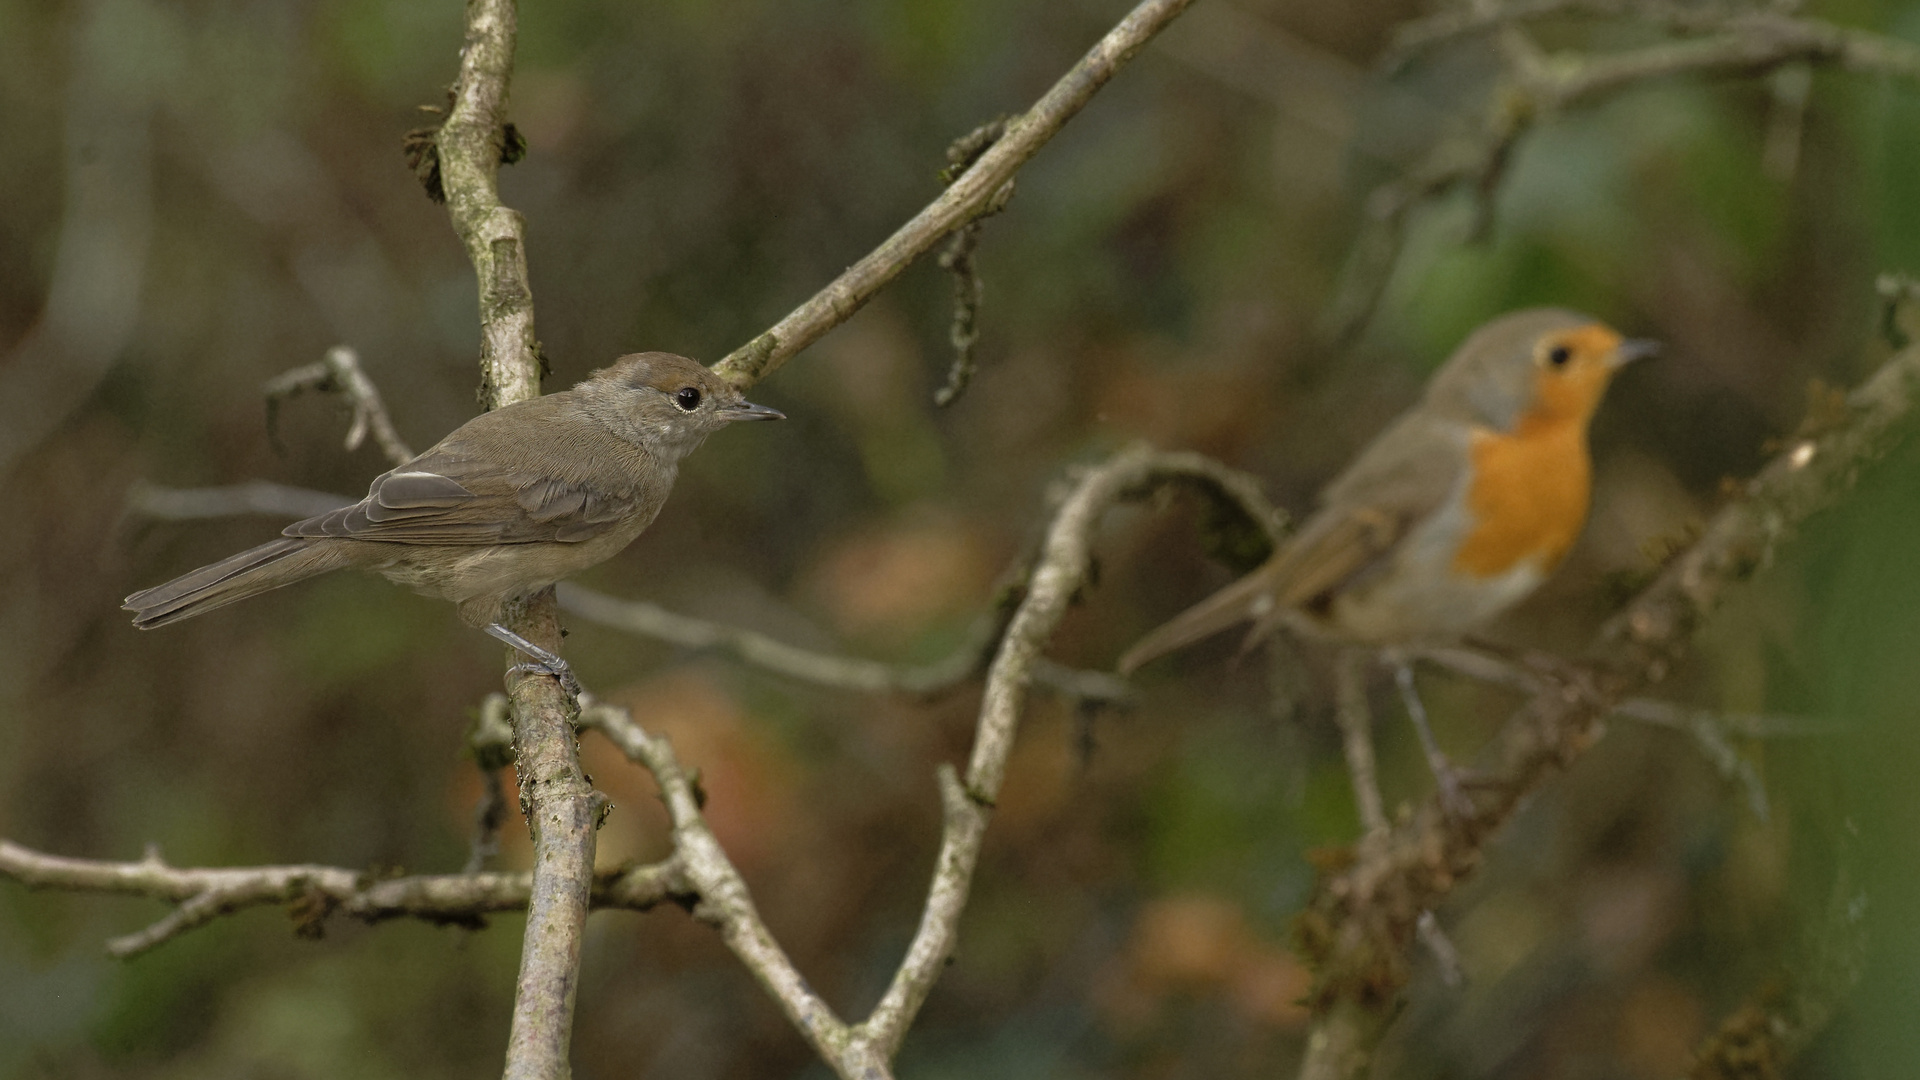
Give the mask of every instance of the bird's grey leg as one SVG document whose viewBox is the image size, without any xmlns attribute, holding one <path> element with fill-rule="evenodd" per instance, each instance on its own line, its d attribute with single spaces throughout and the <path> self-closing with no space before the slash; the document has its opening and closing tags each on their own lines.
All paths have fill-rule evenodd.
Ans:
<svg viewBox="0 0 1920 1080">
<path fill-rule="evenodd" d="M 1454 766 L 1439 747 L 1430 727 L 1423 703 L 1418 694 L 1410 660 L 1397 652 L 1388 652 L 1384 658 L 1393 669 L 1395 681 L 1409 716 L 1415 727 L 1430 768 L 1438 784 L 1443 805 L 1451 815 L 1462 819 L 1471 818 L 1475 812 L 1474 804 L 1464 793 Z"/>
<path fill-rule="evenodd" d="M 513 648 L 530 659 L 509 669 L 508 675 L 523 672 L 547 675 L 557 678 L 565 691 L 577 701 L 583 693 L 583 688 L 563 658 L 533 643 L 499 623 L 491 623 L 483 628 L 486 633 Z"/>
</svg>

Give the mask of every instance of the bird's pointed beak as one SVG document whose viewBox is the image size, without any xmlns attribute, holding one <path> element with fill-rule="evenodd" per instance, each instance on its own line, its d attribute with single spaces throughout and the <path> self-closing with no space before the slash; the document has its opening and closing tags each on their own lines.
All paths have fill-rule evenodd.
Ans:
<svg viewBox="0 0 1920 1080">
<path fill-rule="evenodd" d="M 1613 351 L 1610 357 L 1610 366 L 1617 369 L 1635 361 L 1655 357 L 1662 352 L 1663 346 L 1659 341 L 1650 339 L 1624 339 Z"/>
<path fill-rule="evenodd" d="M 728 406 L 721 412 L 728 421 L 784 420 L 787 416 L 776 409 L 742 401 L 736 404 Z"/>
</svg>

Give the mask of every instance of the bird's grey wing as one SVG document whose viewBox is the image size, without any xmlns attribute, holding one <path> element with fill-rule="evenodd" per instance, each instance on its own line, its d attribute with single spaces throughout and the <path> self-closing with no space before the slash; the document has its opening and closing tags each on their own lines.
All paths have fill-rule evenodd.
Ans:
<svg viewBox="0 0 1920 1080">
<path fill-rule="evenodd" d="M 374 480 L 366 497 L 358 503 L 286 527 L 285 536 L 334 537 L 415 544 L 484 545 L 541 542 L 581 543 L 607 531 L 634 513 L 638 497 L 628 492 L 610 492 L 582 482 L 543 475 L 539 469 L 511 470 L 451 439 L 445 444 Z"/>
<path fill-rule="evenodd" d="M 1270 580 L 1279 606 L 1300 607 L 1381 567 L 1410 531 L 1450 497 L 1467 465 L 1471 433 L 1469 426 L 1416 411 L 1401 418 L 1324 490 L 1321 507 L 1275 560 Z"/>
<path fill-rule="evenodd" d="M 1404 416 L 1325 489 L 1321 507 L 1269 562 L 1155 629 L 1121 656 L 1118 669 L 1128 673 L 1149 660 L 1243 622 L 1254 622 L 1248 645 L 1268 634 L 1286 610 L 1308 607 L 1318 599 L 1381 568 L 1410 530 L 1451 494 L 1465 466 L 1470 429 L 1416 412 Z"/>
</svg>

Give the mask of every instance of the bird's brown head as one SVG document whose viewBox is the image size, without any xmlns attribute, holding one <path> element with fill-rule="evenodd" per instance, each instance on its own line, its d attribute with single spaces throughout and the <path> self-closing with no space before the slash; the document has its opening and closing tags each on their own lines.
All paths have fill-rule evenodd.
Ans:
<svg viewBox="0 0 1920 1080">
<path fill-rule="evenodd" d="M 1564 309 L 1542 308 L 1511 313 L 1485 324 L 1466 339 L 1430 383 L 1427 400 L 1432 407 L 1463 414 L 1478 423 L 1506 432 L 1527 426 L 1587 425 L 1616 372 L 1627 363 L 1658 352 L 1656 342 L 1624 338 L 1599 320 Z"/>
<path fill-rule="evenodd" d="M 607 367 L 595 371 L 574 389 L 585 407 L 617 434 L 654 452 L 677 460 L 692 451 L 711 433 L 736 421 L 785 419 L 779 411 L 747 402 L 740 391 L 700 364 L 685 357 L 660 351 L 625 355 Z"/>
</svg>

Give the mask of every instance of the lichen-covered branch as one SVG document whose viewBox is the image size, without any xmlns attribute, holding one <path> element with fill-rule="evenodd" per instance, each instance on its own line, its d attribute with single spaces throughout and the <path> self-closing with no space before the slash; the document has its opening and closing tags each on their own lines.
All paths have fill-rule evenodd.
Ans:
<svg viewBox="0 0 1920 1080">
<path fill-rule="evenodd" d="M 542 371 L 534 329 L 533 307 L 524 248 L 524 222 L 518 212 L 500 204 L 497 175 L 506 141 L 506 111 L 517 29 L 515 0 L 468 0 L 465 42 L 450 110 L 435 139 L 444 195 L 453 225 L 467 249 L 478 279 L 481 324 L 482 402 L 487 409 L 539 396 Z"/>
<path fill-rule="evenodd" d="M 1007 121 L 1003 135 L 937 198 L 880 245 L 777 324 L 714 365 L 715 371 L 741 389 L 754 385 L 851 316 L 914 261 L 934 247 L 945 236 L 983 214 L 1019 169 L 1069 121 L 1116 72 L 1193 1 L 1189 0 L 1144 0 L 1111 30 L 1029 110 Z"/>
<path fill-rule="evenodd" d="M 1844 873 L 1837 882 L 1824 913 L 1791 970 L 1772 980 L 1731 1015 L 1697 1049 L 1686 1080 L 1771 1080 L 1788 1075 L 1785 1066 L 1826 1029 L 1860 980 L 1867 960 L 1866 896 L 1855 891 Z"/>
<path fill-rule="evenodd" d="M 555 1080 L 569 1075 L 568 1053 L 598 823 L 605 802 L 592 789 L 579 764 L 571 721 L 574 709 L 556 677 L 520 677 L 510 689 L 521 800 L 534 840 L 534 874 L 507 1055 L 508 1080 Z M 500 203 L 496 178 L 507 142 L 506 110 L 517 28 L 515 0 L 468 0 L 465 42 L 450 110 L 434 141 L 448 212 L 475 268 L 480 300 L 482 400 L 490 409 L 539 396 L 542 371 L 535 334 L 521 215 Z M 535 594 L 509 626 L 522 637 L 557 655 L 562 647 L 557 612 L 551 589 Z"/>
<path fill-rule="evenodd" d="M 1434 799 L 1389 831 L 1362 836 L 1343 869 L 1325 875 L 1298 924 L 1298 942 L 1315 971 L 1314 1020 L 1301 1076 L 1312 1080 L 1357 1077 L 1392 1014 L 1392 1003 L 1407 979 L 1420 913 L 1433 909 L 1479 867 L 1487 840 L 1543 782 L 1581 757 L 1603 734 L 1602 720 L 1639 689 L 1662 679 L 1727 591 L 1768 564 L 1776 547 L 1806 518 L 1828 506 L 1909 429 L 1920 384 L 1920 348 L 1909 348 L 1890 358 L 1877 373 L 1848 397 L 1846 414 L 1803 431 L 1712 518 L 1702 535 L 1602 630 L 1587 662 L 1541 673 L 1549 685 L 1525 704 L 1493 741 L 1485 780 L 1472 786 L 1473 814 L 1450 817 Z"/>
<path fill-rule="evenodd" d="M 46 854 L 0 839 L 0 873 L 32 888 L 123 893 L 175 903 L 173 912 L 140 931 L 108 941 L 107 951 L 117 958 L 128 959 L 224 915 L 267 905 L 287 905 L 302 936 L 319 936 L 329 915 L 338 914 L 368 922 L 407 917 L 440 924 L 479 925 L 486 914 L 525 909 L 532 886 L 530 873 L 478 873 L 381 878 L 364 871 L 316 865 L 260 866 L 237 868 L 181 868 L 167 863 L 153 847 L 134 863 L 79 859 Z M 671 858 L 661 863 L 611 870 L 594 876 L 591 902 L 596 907 L 642 911 L 689 893 L 679 861 Z"/>
</svg>

